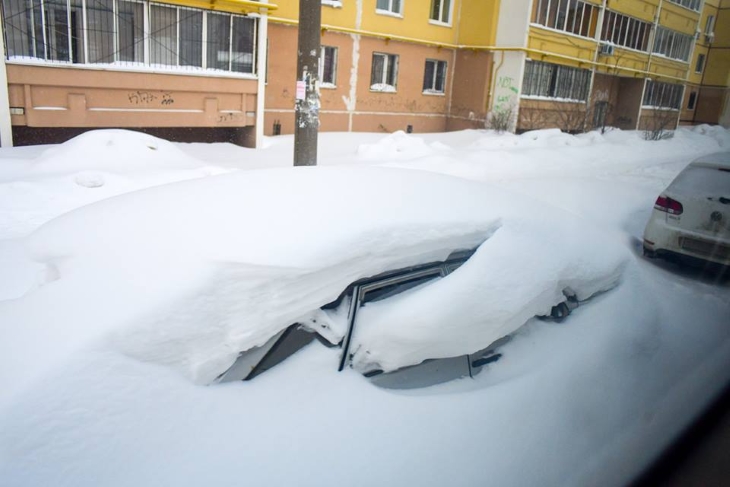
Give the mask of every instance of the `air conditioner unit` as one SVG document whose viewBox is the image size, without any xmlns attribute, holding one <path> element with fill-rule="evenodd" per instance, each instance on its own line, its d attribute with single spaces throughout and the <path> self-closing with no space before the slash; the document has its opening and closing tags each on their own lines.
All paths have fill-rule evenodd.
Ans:
<svg viewBox="0 0 730 487">
<path fill-rule="evenodd" d="M 610 56 L 614 54 L 614 50 L 615 46 L 613 44 L 607 43 L 601 43 L 600 46 L 599 50 L 599 54 L 602 55 Z"/>
<path fill-rule="evenodd" d="M 712 43 L 714 39 L 715 35 L 714 32 L 710 32 L 705 34 L 705 41 L 708 43 Z"/>
</svg>

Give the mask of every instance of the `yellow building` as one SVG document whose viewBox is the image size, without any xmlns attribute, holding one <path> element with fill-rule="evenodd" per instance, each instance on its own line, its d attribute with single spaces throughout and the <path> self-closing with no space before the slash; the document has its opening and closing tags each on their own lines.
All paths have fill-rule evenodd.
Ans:
<svg viewBox="0 0 730 487">
<path fill-rule="evenodd" d="M 728 92 L 730 64 L 730 0 L 322 0 L 322 47 L 320 55 L 321 131 L 438 131 L 483 127 L 485 123 L 518 131 L 551 126 L 574 132 L 607 125 L 628 129 L 673 128 L 678 123 L 728 123 Z M 16 144 L 62 140 L 86 129 L 101 127 L 135 127 L 176 140 L 227 140 L 253 147 L 263 134 L 292 133 L 294 125 L 298 0 L 164 0 L 2 0 L 4 57 L 0 70 L 0 109 L 0 136 L 11 132 Z"/>
</svg>

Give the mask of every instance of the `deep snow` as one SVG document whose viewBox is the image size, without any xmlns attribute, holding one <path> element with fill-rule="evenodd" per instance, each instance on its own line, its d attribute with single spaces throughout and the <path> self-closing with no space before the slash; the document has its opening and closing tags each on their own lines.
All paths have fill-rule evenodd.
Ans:
<svg viewBox="0 0 730 487">
<path fill-rule="evenodd" d="M 137 360 L 139 347 L 161 351 L 148 330 L 116 325 L 145 322 L 150 313 L 173 323 L 197 324 L 214 310 L 236 310 L 252 270 L 222 264 L 215 280 L 226 300 L 210 293 L 188 303 L 178 299 L 212 275 L 203 262 L 230 263 L 232 257 L 285 266 L 338 261 L 319 245 L 333 229 L 326 217 L 347 215 L 346 201 L 357 185 L 317 188 L 323 199 L 335 195 L 315 231 L 281 208 L 284 225 L 258 222 L 277 259 L 259 246 L 254 260 L 235 235 L 249 229 L 263 198 L 254 198 L 290 172 L 241 170 L 291 164 L 291 137 L 272 138 L 267 149 L 253 151 L 222 144 L 173 144 L 124 132 L 98 132 L 54 148 L 0 150 L 0 249 L 0 293 L 0 375 L 0 477 L 18 485 L 238 485 L 242 484 L 352 485 L 621 484 L 632 478 L 730 379 L 730 293 L 727 283 L 639 256 L 639 238 L 656 196 L 694 156 L 730 148 L 730 134 L 721 128 L 680 129 L 673 140 L 646 143 L 634 132 L 593 133 L 575 137 L 548 130 L 517 136 L 478 131 L 423 135 L 321 134 L 321 166 L 345 166 L 343 174 L 371 165 L 444 173 L 484 183 L 487 213 L 480 212 L 473 242 L 496 244 L 508 237 L 495 252 L 484 245 L 458 276 L 484 272 L 499 279 L 484 280 L 486 299 L 477 306 L 476 293 L 461 295 L 460 319 L 488 320 L 503 301 L 488 292 L 509 290 L 519 311 L 541 290 L 540 276 L 580 277 L 581 263 L 606 267 L 600 275 L 615 276 L 616 263 L 629 259 L 617 288 L 594 297 L 560 325 L 530 320 L 502 350 L 503 358 L 476 377 L 405 393 L 378 389 L 354 371 L 336 372 L 338 351 L 314 344 L 252 382 L 203 387 L 194 385 L 177 369 Z M 388 349 L 376 341 L 388 331 L 386 322 L 419 319 L 438 327 L 447 304 L 435 285 L 403 298 L 396 307 L 370 313 L 373 349 Z M 208 205 L 223 185 L 252 185 L 233 204 L 252 200 L 238 212 Z M 204 178 L 116 198 L 61 217 L 27 238 L 37 226 L 71 209 L 133 190 L 192 178 Z M 464 189 L 473 185 L 400 170 L 385 178 L 397 188 L 419 178 Z M 524 208 L 534 208 L 534 218 L 503 233 L 504 222 L 525 217 Z M 406 216 L 427 224 L 434 215 L 414 210 Z M 287 252 L 293 237 L 304 242 L 303 252 Z M 148 162 L 125 166 L 125 151 Z M 160 343 L 178 351 L 179 334 Z M 438 214 L 439 199 L 418 202 Z M 480 254 L 501 257 L 481 264 Z M 571 214 L 559 219 L 553 206 Z M 115 160 L 105 152 L 112 142 Z M 224 225 L 206 218 L 224 217 Z"/>
</svg>

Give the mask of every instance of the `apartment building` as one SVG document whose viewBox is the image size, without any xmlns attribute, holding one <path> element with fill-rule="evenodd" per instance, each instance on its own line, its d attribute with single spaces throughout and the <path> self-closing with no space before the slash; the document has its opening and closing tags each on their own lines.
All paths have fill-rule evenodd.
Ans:
<svg viewBox="0 0 730 487">
<path fill-rule="evenodd" d="M 524 1 L 531 6 L 528 22 L 513 27 L 528 31 L 517 127 L 521 130 L 553 125 L 571 131 L 606 125 L 627 129 L 673 128 L 680 122 L 728 123 L 728 93 L 727 58 L 715 54 L 712 82 L 716 83 L 712 91 L 700 89 L 717 26 L 726 20 L 719 16 L 720 0 L 587 0 L 583 1 L 553 0 Z M 696 119 L 696 113 L 704 114 L 704 120 Z M 708 109 L 699 108 L 700 98 Z M 709 114 L 709 104 L 716 110 Z"/>
<path fill-rule="evenodd" d="M 439 131 L 483 127 L 486 119 L 507 125 L 513 131 L 555 126 L 572 132 L 607 125 L 641 130 L 661 123 L 671 129 L 678 123 L 729 123 L 728 97 L 730 82 L 730 0 L 322 0 L 322 26 L 320 62 L 321 131 Z M 2 0 L 4 56 L 0 71 L 0 105 L 0 134 L 11 132 L 16 144 L 62 140 L 93 127 L 132 127 L 177 140 L 226 140 L 253 147 L 263 135 L 294 132 L 298 0 L 259 1 L 230 0 Z"/>
</svg>

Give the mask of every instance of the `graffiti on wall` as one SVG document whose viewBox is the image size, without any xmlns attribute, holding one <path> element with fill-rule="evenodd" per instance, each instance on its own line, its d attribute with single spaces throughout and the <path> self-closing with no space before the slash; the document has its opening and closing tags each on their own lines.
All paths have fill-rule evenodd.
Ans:
<svg viewBox="0 0 730 487">
<path fill-rule="evenodd" d="M 131 104 L 139 106 L 149 106 L 158 104 L 164 106 L 168 106 L 174 104 L 174 99 L 171 93 L 167 92 L 155 92 L 139 90 L 128 93 L 128 99 Z"/>
</svg>

